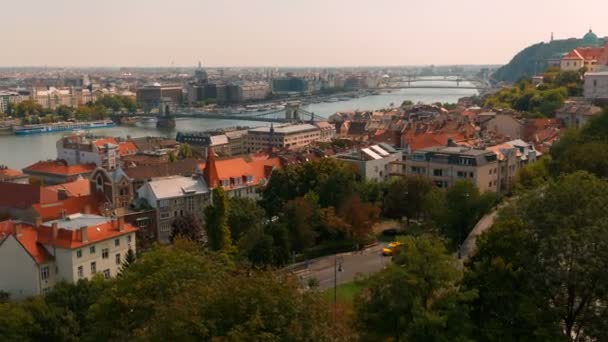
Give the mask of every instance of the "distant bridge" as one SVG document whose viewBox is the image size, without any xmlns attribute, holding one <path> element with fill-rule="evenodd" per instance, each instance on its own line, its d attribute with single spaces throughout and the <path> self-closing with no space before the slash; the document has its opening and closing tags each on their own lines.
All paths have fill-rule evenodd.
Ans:
<svg viewBox="0 0 608 342">
<path fill-rule="evenodd" d="M 394 84 L 386 87 L 374 88 L 374 90 L 384 90 L 389 89 L 387 90 L 398 89 L 449 89 L 482 90 L 486 90 L 491 87 L 485 86 L 452 86 L 430 85 L 419 85 L 421 86 L 414 85 L 400 84 L 394 85 Z"/>
<path fill-rule="evenodd" d="M 264 122 L 285 123 L 292 123 L 308 121 L 314 121 L 316 117 L 315 114 L 302 109 L 297 105 L 294 104 L 285 106 L 285 109 L 265 112 L 226 113 L 215 113 L 195 111 L 178 110 L 174 112 L 169 112 L 159 113 L 158 115 L 141 113 L 127 115 L 133 117 L 157 117 L 161 120 L 165 121 L 170 121 L 176 118 L 190 118 L 213 119 L 227 120 L 250 121 Z M 122 118 L 119 115 L 118 119 Z"/>
<path fill-rule="evenodd" d="M 486 81 L 482 79 L 474 77 L 460 77 L 462 76 L 450 77 L 446 76 L 442 77 L 427 78 L 409 75 L 408 76 L 392 77 L 387 83 L 386 89 L 404 89 L 408 88 L 413 89 L 459 89 L 486 90 L 491 88 L 490 84 Z M 436 85 L 414 85 L 419 82 L 451 82 L 456 83 L 456 86 Z M 460 86 L 464 82 L 472 84 L 470 85 Z"/>
</svg>

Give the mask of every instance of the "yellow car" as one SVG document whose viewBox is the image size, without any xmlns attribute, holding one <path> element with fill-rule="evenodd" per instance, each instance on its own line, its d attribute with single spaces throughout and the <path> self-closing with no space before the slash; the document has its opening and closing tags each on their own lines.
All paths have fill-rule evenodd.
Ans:
<svg viewBox="0 0 608 342">
<path fill-rule="evenodd" d="M 400 242 L 397 241 L 389 243 L 389 248 L 392 248 L 390 249 L 395 248 L 400 246 L 403 244 Z"/>
<path fill-rule="evenodd" d="M 382 253 L 383 256 L 392 256 L 393 252 L 393 249 L 389 248 L 383 248 Z"/>
</svg>

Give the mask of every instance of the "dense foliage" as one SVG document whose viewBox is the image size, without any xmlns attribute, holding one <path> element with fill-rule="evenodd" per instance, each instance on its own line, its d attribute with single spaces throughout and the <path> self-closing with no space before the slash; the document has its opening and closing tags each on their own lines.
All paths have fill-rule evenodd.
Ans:
<svg viewBox="0 0 608 342">
<path fill-rule="evenodd" d="M 484 102 L 484 106 L 495 108 L 513 109 L 519 111 L 527 113 L 530 115 L 544 117 L 553 117 L 555 113 L 564 103 L 568 96 L 582 96 L 582 72 L 568 71 L 559 71 L 552 69 L 548 69 L 544 75 L 544 82 L 537 86 L 533 85 L 528 78 L 524 78 L 518 81 L 514 86 L 503 88 L 496 93 L 488 97 Z"/>
</svg>

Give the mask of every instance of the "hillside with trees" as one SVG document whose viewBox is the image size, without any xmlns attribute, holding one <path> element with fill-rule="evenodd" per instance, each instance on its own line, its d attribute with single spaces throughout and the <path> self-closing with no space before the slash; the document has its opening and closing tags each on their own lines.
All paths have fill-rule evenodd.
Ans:
<svg viewBox="0 0 608 342">
<path fill-rule="evenodd" d="M 585 42 L 581 39 L 569 39 L 565 40 L 557 40 L 547 43 L 543 42 L 531 45 L 515 55 L 510 62 L 497 70 L 492 76 L 497 81 L 512 83 L 524 77 L 530 77 L 545 70 L 547 66 L 546 60 L 549 58 L 558 54 L 566 53 L 580 46 Z"/>
</svg>

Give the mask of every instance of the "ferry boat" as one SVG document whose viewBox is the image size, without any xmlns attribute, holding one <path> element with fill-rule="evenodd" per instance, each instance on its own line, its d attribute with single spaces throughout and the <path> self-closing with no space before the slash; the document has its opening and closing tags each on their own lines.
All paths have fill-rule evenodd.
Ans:
<svg viewBox="0 0 608 342">
<path fill-rule="evenodd" d="M 113 127 L 117 125 L 111 120 L 104 120 L 102 121 L 80 122 L 61 122 L 46 124 L 41 124 L 18 126 L 13 126 L 13 132 L 17 135 L 39 134 L 64 131 L 85 130 L 91 129 Z"/>
</svg>

